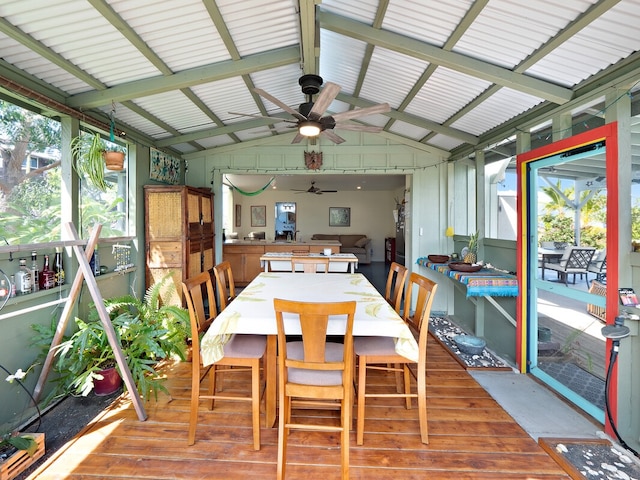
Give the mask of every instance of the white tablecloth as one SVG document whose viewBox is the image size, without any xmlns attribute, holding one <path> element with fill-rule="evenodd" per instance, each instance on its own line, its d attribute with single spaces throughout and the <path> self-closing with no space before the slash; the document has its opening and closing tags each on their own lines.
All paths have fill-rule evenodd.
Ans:
<svg viewBox="0 0 640 480">
<path fill-rule="evenodd" d="M 384 336 L 396 338 L 396 353 L 418 362 L 418 345 L 408 326 L 362 274 L 314 274 L 269 272 L 260 274 L 220 313 L 201 340 L 201 352 L 204 365 L 212 364 L 223 357 L 223 346 L 233 333 L 277 335 L 273 298 L 281 298 L 298 301 L 319 302 L 357 301 L 353 332 L 353 336 Z M 341 335 L 344 331 L 344 318 L 329 322 L 328 335 Z M 286 325 L 287 331 L 293 334 L 300 333 L 294 326 L 298 323 L 293 321 L 291 325 Z"/>
</svg>

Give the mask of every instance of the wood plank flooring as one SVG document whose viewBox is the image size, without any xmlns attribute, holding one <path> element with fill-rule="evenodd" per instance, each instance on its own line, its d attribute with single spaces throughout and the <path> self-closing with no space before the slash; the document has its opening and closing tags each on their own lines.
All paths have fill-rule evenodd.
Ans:
<svg viewBox="0 0 640 480">
<path fill-rule="evenodd" d="M 428 409 L 430 444 L 424 446 L 420 441 L 416 409 L 406 410 L 400 399 L 370 399 L 367 403 L 364 446 L 355 446 L 355 430 L 351 438 L 350 474 L 352 479 L 494 479 L 566 479 L 570 478 L 555 462 L 434 339 L 430 338 L 427 367 Z M 77 437 L 29 477 L 30 480 L 89 479 L 217 479 L 276 478 L 277 428 L 262 428 L 262 450 L 254 451 L 252 447 L 250 409 L 241 402 L 219 402 L 212 412 L 201 406 L 195 446 L 186 446 L 190 380 L 190 364 L 178 363 L 167 366 L 166 371 L 171 397 L 161 394 L 158 401 L 144 404 L 149 418 L 144 422 L 139 421 L 129 400 L 125 397 L 100 415 Z M 292 432 L 289 438 L 287 479 L 339 479 L 339 435 L 316 432 Z M 381 372 L 372 374 L 368 383 L 368 391 L 395 385 L 393 376 Z M 335 422 L 338 412 L 305 410 L 298 415 L 315 416 L 318 422 Z M 225 389 L 246 388 L 231 378 L 225 381 Z"/>
</svg>

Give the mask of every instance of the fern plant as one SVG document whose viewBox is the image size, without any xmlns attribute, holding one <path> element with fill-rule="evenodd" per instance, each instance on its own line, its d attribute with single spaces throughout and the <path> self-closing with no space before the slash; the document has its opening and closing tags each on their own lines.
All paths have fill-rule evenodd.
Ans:
<svg viewBox="0 0 640 480">
<path fill-rule="evenodd" d="M 156 370 L 157 363 L 162 360 L 174 357 L 185 359 L 187 333 L 189 322 L 188 311 L 180 307 L 161 304 L 160 293 L 172 276 L 168 275 L 159 282 L 149 287 L 142 299 L 129 295 L 105 299 L 104 303 L 128 366 L 139 393 L 146 401 L 153 392 L 157 400 L 158 391 L 169 393 L 163 384 L 164 380 Z M 60 375 L 60 383 L 63 392 L 87 396 L 93 389 L 95 380 L 100 377 L 100 371 L 116 364 L 115 354 L 110 344 L 103 324 L 95 308 L 90 311 L 87 321 L 75 318 L 78 329 L 73 335 L 57 347 L 55 368 Z"/>
</svg>

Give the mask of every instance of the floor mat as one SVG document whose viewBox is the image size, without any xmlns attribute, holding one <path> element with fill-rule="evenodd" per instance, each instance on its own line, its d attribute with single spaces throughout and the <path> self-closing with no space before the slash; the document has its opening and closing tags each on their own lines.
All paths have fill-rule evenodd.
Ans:
<svg viewBox="0 0 640 480">
<path fill-rule="evenodd" d="M 590 373 L 573 363 L 559 362 L 539 362 L 538 367 L 543 371 L 594 405 L 603 410 L 605 407 L 605 382 L 599 378 Z"/>
</svg>

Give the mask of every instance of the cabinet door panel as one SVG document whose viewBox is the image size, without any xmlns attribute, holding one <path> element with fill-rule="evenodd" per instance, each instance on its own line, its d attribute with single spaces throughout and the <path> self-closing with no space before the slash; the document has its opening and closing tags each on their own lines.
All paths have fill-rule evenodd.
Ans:
<svg viewBox="0 0 640 480">
<path fill-rule="evenodd" d="M 245 283 L 244 266 L 244 254 L 232 253 L 224 252 L 224 260 L 230 262 L 232 272 L 234 277 L 234 282 L 239 283 Z"/>
<path fill-rule="evenodd" d="M 149 243 L 148 262 L 148 266 L 151 268 L 164 268 L 173 267 L 180 268 L 182 265 L 182 242 L 178 241 L 173 241 L 161 242 L 153 241 Z"/>
</svg>

